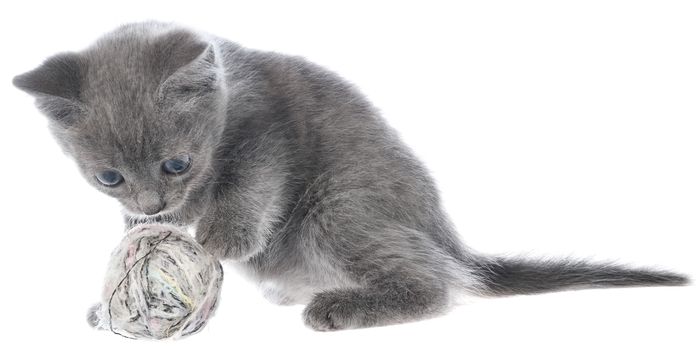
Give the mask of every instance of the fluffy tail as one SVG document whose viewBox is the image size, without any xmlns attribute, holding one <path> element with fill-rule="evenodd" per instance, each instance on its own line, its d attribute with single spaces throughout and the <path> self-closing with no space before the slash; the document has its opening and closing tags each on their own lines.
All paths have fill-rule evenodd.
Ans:
<svg viewBox="0 0 700 350">
<path fill-rule="evenodd" d="M 547 260 L 504 258 L 491 258 L 477 263 L 477 268 L 482 276 L 482 281 L 485 285 L 487 294 L 495 295 L 532 294 L 563 290 L 590 288 L 625 287 L 640 286 L 679 286 L 688 284 L 689 280 L 685 275 L 659 270 L 643 268 L 632 268 L 610 263 L 595 263 L 577 260 Z"/>
</svg>

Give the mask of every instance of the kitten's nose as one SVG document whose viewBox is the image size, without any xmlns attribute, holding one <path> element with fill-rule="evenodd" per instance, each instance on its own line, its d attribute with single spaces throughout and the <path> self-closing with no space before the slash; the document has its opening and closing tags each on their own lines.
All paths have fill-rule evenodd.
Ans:
<svg viewBox="0 0 700 350">
<path fill-rule="evenodd" d="M 159 194 L 154 191 L 143 191 L 137 195 L 136 200 L 141 210 L 144 214 L 149 215 L 153 215 L 158 213 L 165 207 L 165 203 Z"/>
</svg>

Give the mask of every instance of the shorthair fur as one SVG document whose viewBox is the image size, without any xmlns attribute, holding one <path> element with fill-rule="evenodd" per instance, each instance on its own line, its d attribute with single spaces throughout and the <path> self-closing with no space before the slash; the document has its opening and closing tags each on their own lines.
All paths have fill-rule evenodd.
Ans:
<svg viewBox="0 0 700 350">
<path fill-rule="evenodd" d="M 305 303 L 304 322 L 313 329 L 325 331 L 385 325 L 432 317 L 448 310 L 454 297 L 463 293 L 482 295 L 526 294 L 576 288 L 686 284 L 686 277 L 674 273 L 581 261 L 511 259 L 482 256 L 463 245 L 442 209 L 436 187 L 424 167 L 357 89 L 335 74 L 300 57 L 248 49 L 226 40 L 160 22 L 124 25 L 81 52 L 61 53 L 45 61 L 40 67 L 14 78 L 14 85 L 34 96 L 39 109 L 49 116 L 51 129 L 65 152 L 76 161 L 88 182 L 123 203 L 127 226 L 142 222 L 166 222 L 195 227 L 196 239 L 219 259 L 230 260 L 263 287 L 265 296 L 279 304 Z M 182 154 L 192 157 L 188 170 L 180 175 L 164 174 L 162 162 Z M 96 174 L 107 169 L 121 173 L 124 182 L 109 188 L 98 181 Z"/>
</svg>

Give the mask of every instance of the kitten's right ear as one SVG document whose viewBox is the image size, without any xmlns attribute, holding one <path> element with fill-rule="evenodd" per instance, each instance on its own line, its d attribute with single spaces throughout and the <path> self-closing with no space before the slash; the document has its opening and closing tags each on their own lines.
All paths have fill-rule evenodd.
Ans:
<svg viewBox="0 0 700 350">
<path fill-rule="evenodd" d="M 49 58 L 41 65 L 33 70 L 14 77 L 13 85 L 35 97 L 38 108 L 55 120 L 63 122 L 68 121 L 69 117 L 82 110 L 79 98 L 83 79 L 84 65 L 79 55 L 74 53 L 62 53 Z"/>
</svg>

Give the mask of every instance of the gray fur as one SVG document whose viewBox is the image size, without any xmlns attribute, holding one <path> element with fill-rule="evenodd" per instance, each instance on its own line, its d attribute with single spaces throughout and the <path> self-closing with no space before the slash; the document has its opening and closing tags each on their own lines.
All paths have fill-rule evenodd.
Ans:
<svg viewBox="0 0 700 350">
<path fill-rule="evenodd" d="M 483 295 L 539 292 L 566 288 L 632 285 L 677 285 L 686 283 L 685 277 L 671 273 L 588 263 L 512 260 L 479 256 L 463 245 L 442 210 L 438 193 L 426 170 L 362 94 L 340 77 L 302 58 L 247 49 L 226 40 L 159 23 L 142 23 L 122 26 L 82 52 L 56 55 L 34 70 L 16 77 L 13 84 L 35 96 L 38 107 L 50 117 L 52 130 L 66 153 L 76 160 L 87 180 L 100 190 L 118 199 L 124 205 L 127 225 L 147 221 L 165 221 L 196 227 L 196 239 L 218 258 L 230 260 L 265 289 L 265 295 L 279 304 L 305 303 L 304 320 L 311 327 L 320 331 L 392 324 L 434 316 L 448 310 L 453 296 L 463 292 Z M 161 173 L 161 162 L 180 154 L 189 154 L 193 160 L 190 170 L 178 177 Z M 95 172 L 108 168 L 122 172 L 125 182 L 111 189 L 95 181 Z"/>
</svg>

